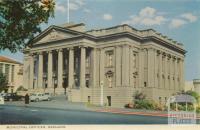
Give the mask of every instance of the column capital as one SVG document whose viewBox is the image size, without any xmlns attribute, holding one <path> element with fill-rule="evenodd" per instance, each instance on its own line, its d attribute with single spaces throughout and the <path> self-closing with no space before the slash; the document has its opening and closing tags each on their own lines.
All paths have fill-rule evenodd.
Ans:
<svg viewBox="0 0 200 130">
<path fill-rule="evenodd" d="M 29 57 L 30 56 L 34 57 L 35 55 L 35 53 L 29 53 Z"/>
<path fill-rule="evenodd" d="M 116 45 L 115 48 L 119 48 L 123 46 L 121 45 Z"/>
<path fill-rule="evenodd" d="M 88 46 L 82 45 L 80 45 L 79 48 L 88 48 Z"/>
<path fill-rule="evenodd" d="M 163 58 L 167 56 L 168 55 L 164 52 L 162 52 L 162 56 Z"/>
<path fill-rule="evenodd" d="M 47 51 L 48 55 L 50 53 L 53 53 L 53 50 L 51 50 Z"/>
<path fill-rule="evenodd" d="M 96 51 L 98 49 L 96 48 L 92 48 L 93 51 Z"/>
<path fill-rule="evenodd" d="M 73 45 L 72 47 L 68 47 L 67 50 L 74 50 L 74 49 Z"/>
<path fill-rule="evenodd" d="M 43 55 L 43 51 L 39 52 L 36 53 L 39 55 Z"/>
<path fill-rule="evenodd" d="M 149 48 L 146 49 L 153 51 L 156 51 L 156 49 L 151 47 Z"/>
<path fill-rule="evenodd" d="M 63 50 L 63 48 L 60 48 L 55 50 L 58 52 L 62 52 Z"/>
</svg>

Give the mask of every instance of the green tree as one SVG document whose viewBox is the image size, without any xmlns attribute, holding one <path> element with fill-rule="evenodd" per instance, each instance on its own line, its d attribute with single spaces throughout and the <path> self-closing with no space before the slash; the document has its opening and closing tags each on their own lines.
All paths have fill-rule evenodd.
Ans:
<svg viewBox="0 0 200 130">
<path fill-rule="evenodd" d="M 31 39 L 33 39 L 34 35 L 40 32 L 41 32 L 40 24 L 43 23 L 47 23 L 49 18 L 54 16 L 54 10 L 55 4 L 54 0 L 0 0 L 0 50 L 4 50 L 7 49 L 11 51 L 11 52 L 15 52 L 22 49 Z"/>
<path fill-rule="evenodd" d="M 8 82 L 6 76 L 2 73 L 0 73 L 0 92 L 2 92 L 2 91 L 7 89 L 8 87 L 7 86 Z"/>
<path fill-rule="evenodd" d="M 197 92 L 189 90 L 190 91 L 187 91 L 184 93 L 194 97 L 198 103 L 200 99 L 200 98 L 199 94 Z"/>
</svg>

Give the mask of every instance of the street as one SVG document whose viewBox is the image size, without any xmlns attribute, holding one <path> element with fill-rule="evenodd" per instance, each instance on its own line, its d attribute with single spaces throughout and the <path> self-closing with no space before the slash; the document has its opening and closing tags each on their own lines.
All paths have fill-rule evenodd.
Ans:
<svg viewBox="0 0 200 130">
<path fill-rule="evenodd" d="M 78 110 L 70 110 L 72 109 L 66 110 L 51 109 L 43 108 L 24 107 L 4 106 L 0 106 L 0 124 L 66 124 L 64 125 L 71 124 L 167 124 L 167 118 L 165 117 L 142 116 L 136 115 L 126 115 L 120 114 L 104 113 L 94 112 L 83 110 L 84 111 Z"/>
</svg>

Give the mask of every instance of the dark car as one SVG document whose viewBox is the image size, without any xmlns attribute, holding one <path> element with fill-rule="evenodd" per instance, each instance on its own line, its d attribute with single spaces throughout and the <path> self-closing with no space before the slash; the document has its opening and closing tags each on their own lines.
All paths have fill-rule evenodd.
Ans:
<svg viewBox="0 0 200 130">
<path fill-rule="evenodd" d="M 20 96 L 15 93 L 8 93 L 4 96 L 4 100 L 7 101 L 16 101 L 23 100 L 24 97 L 22 96 Z"/>
</svg>

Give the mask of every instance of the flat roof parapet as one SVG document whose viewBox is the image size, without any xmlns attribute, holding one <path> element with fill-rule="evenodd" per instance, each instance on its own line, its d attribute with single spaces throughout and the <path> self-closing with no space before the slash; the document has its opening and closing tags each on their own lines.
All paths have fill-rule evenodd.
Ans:
<svg viewBox="0 0 200 130">
<path fill-rule="evenodd" d="M 183 44 L 173 40 L 173 39 L 166 37 L 168 36 L 162 35 L 162 34 L 158 32 L 153 29 L 139 30 L 136 29 L 132 27 L 127 24 L 123 24 L 123 25 L 114 26 L 114 27 L 107 28 L 96 30 L 90 30 L 85 33 L 88 33 L 92 35 L 99 36 L 100 36 L 112 34 L 116 33 L 125 32 L 129 32 L 144 38 L 147 37 L 153 36 L 158 38 L 171 44 L 181 48 L 183 49 Z"/>
<path fill-rule="evenodd" d="M 194 78 L 193 83 L 200 83 L 200 79 L 195 79 Z"/>
</svg>

